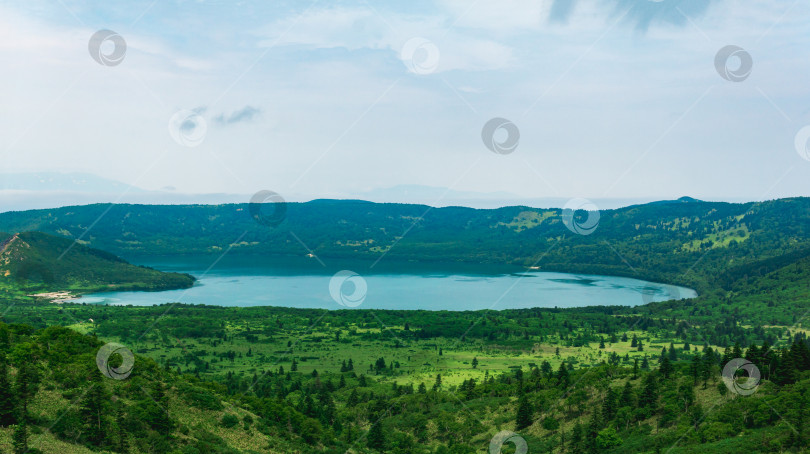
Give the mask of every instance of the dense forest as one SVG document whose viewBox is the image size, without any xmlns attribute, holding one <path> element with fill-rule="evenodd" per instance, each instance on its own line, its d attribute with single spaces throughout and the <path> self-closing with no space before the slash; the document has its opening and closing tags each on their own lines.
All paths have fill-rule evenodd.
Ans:
<svg viewBox="0 0 810 454">
<path fill-rule="evenodd" d="M 15 232 L 35 230 L 84 242 L 123 257 L 176 254 L 262 254 L 303 256 L 310 252 L 323 257 L 349 257 L 371 259 L 520 264 L 540 266 L 547 270 L 628 276 L 685 285 L 703 291 L 718 287 L 716 280 L 722 277 L 724 286 L 749 272 L 762 272 L 768 266 L 759 262 L 810 248 L 810 198 L 797 198 L 739 204 L 700 201 L 687 198 L 601 211 L 598 226 L 591 235 L 579 235 L 566 228 L 559 209 L 512 207 L 485 210 L 459 207 L 433 208 L 421 205 L 381 204 L 359 201 L 320 200 L 263 208 L 272 216 L 277 208 L 283 215 L 277 223 L 258 222 L 250 204 L 206 205 L 150 205 L 102 204 L 0 214 L 0 231 Z M 587 217 L 588 213 L 577 211 L 576 216 Z"/>
<path fill-rule="evenodd" d="M 164 290 L 190 287 L 194 282 L 194 278 L 186 274 L 162 272 L 142 266 L 135 266 L 108 252 L 86 246 L 72 240 L 37 232 L 22 232 L 17 234 L 0 233 L 0 290 L 7 293 L 17 290 L 32 291 L 54 289 L 75 291 L 128 290 Z"/>
<path fill-rule="evenodd" d="M 0 228 L 13 232 L 33 228 L 65 237 L 45 257 L 58 258 L 72 238 L 83 236 L 94 247 L 106 247 L 115 254 L 213 252 L 230 247 L 238 253 L 306 254 L 292 232 L 322 256 L 380 257 L 376 244 L 391 246 L 385 260 L 413 259 L 519 263 L 553 269 L 620 274 L 694 285 L 700 297 L 627 307 L 469 311 L 318 310 L 271 307 L 245 308 L 174 304 L 140 307 L 46 303 L 14 288 L 16 279 L 7 280 L 8 292 L 0 297 L 0 449 L 12 452 L 178 452 L 476 453 L 806 452 L 810 384 L 810 351 L 805 320 L 810 311 L 810 246 L 805 228 L 810 211 L 807 198 L 737 205 L 686 200 L 602 212 L 598 230 L 589 236 L 575 235 L 561 224 L 559 212 L 516 207 L 497 210 L 435 209 L 418 220 L 425 207 L 324 201 L 289 205 L 286 220 L 273 229 L 254 222 L 241 206 L 193 207 L 116 206 L 86 236 L 82 230 L 105 205 L 0 215 Z M 40 283 L 42 289 L 63 290 L 100 264 L 121 260 L 101 252 L 73 267 L 71 281 Z M 115 345 L 119 352 L 99 361 L 107 345 Z M 169 221 L 149 229 L 157 215 Z M 121 268 L 118 279 L 125 280 L 130 269 Z"/>
</svg>

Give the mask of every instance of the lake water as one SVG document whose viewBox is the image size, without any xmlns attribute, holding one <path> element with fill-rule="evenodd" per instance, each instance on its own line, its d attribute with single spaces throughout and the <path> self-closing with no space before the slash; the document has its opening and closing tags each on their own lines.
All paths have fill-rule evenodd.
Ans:
<svg viewBox="0 0 810 454">
<path fill-rule="evenodd" d="M 373 262 L 323 260 L 308 258 L 286 258 L 226 257 L 211 267 L 214 257 L 201 257 L 130 259 L 132 263 L 145 265 L 164 271 L 186 272 L 198 278 L 198 282 L 190 289 L 153 292 L 113 292 L 90 294 L 76 300 L 81 303 L 123 305 L 152 305 L 173 302 L 227 306 L 280 306 L 302 308 L 342 309 L 355 307 L 362 309 L 393 309 L 460 310 L 573 307 L 604 305 L 634 306 L 654 301 L 696 297 L 696 291 L 687 288 L 647 282 L 630 278 L 545 272 L 505 266 L 444 264 L 421 264 L 382 262 L 373 267 Z M 353 272 L 334 275 L 344 270 Z"/>
</svg>

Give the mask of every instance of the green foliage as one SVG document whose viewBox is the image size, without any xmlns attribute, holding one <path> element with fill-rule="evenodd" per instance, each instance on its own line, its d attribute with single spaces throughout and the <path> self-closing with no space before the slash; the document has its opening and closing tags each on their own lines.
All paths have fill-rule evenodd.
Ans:
<svg viewBox="0 0 810 454">
<path fill-rule="evenodd" d="M 109 253 L 79 244 L 67 239 L 38 232 L 23 232 L 7 238 L 0 249 L 4 259 L 0 265 L 0 283 L 14 288 L 18 287 L 27 291 L 48 290 L 98 291 L 103 290 L 160 290 L 191 287 L 195 279 L 187 274 L 166 273 L 145 267 L 132 265 Z"/>
<path fill-rule="evenodd" d="M 121 255 L 218 254 L 230 247 L 232 254 L 300 255 L 300 245 L 289 240 L 289 232 L 294 232 L 320 257 L 376 258 L 385 253 L 388 260 L 450 261 L 531 264 L 542 258 L 543 269 L 639 277 L 655 281 L 678 281 L 703 291 L 711 288 L 719 275 L 722 288 L 731 289 L 739 279 L 763 276 L 810 253 L 810 198 L 792 198 L 764 202 L 737 204 L 695 201 L 691 199 L 647 204 L 602 211 L 598 229 L 590 236 L 570 235 L 561 220 L 561 210 L 513 207 L 485 210 L 456 207 L 428 209 L 421 205 L 379 204 L 357 201 L 320 200 L 304 203 L 288 203 L 286 221 L 273 230 L 262 227 L 251 218 L 246 204 L 163 206 L 103 204 L 0 214 L 0 230 L 15 232 L 36 230 L 73 239 L 83 236 L 88 225 L 93 225 L 93 235 L 85 237 L 90 245 Z M 232 247 L 230 241 L 240 236 L 244 242 Z M 731 268 L 727 258 L 735 257 Z M 559 239 L 555 248 L 548 247 Z"/>
<path fill-rule="evenodd" d="M 12 437 L 12 446 L 14 454 L 24 454 L 29 451 L 28 442 L 28 434 L 27 425 L 23 422 L 15 425 Z"/>
<path fill-rule="evenodd" d="M 228 428 L 232 428 L 239 424 L 239 419 L 236 415 L 228 413 L 221 418 L 220 423 L 223 427 Z"/>
<path fill-rule="evenodd" d="M 390 259 L 450 260 L 529 264 L 544 250 L 543 269 L 622 275 L 687 284 L 700 290 L 701 297 L 634 307 L 602 307 L 464 312 L 328 310 L 186 306 L 114 307 L 38 304 L 10 292 L 0 297 L 9 307 L 3 319 L 34 326 L 0 324 L 0 350 L 9 364 L 0 367 L 0 421 L 17 425 L 8 440 L 49 428 L 53 437 L 103 452 L 237 452 L 233 440 L 261 435 L 255 451 L 270 446 L 281 452 L 475 452 L 485 450 L 494 427 L 519 429 L 533 452 L 800 452 L 807 449 L 806 423 L 810 406 L 810 348 L 802 322 L 810 297 L 810 201 L 802 198 L 741 205 L 694 202 L 651 204 L 603 212 L 599 230 L 587 237 L 567 235 L 550 251 L 549 246 L 566 233 L 556 211 L 517 207 L 495 210 L 435 209 L 390 251 Z M 241 206 L 185 207 L 93 206 L 0 215 L 0 227 L 13 231 L 36 228 L 75 239 L 99 212 L 110 208 L 110 219 L 126 215 L 127 225 L 102 220 L 89 241 L 118 253 L 216 253 L 246 230 L 245 244 L 234 246 L 235 253 L 299 253 L 287 230 L 294 230 L 322 257 L 377 258 L 423 211 L 423 207 L 324 201 L 290 205 L 288 220 L 277 229 L 255 229 Z M 62 269 L 17 268 L 10 285 L 91 287 L 102 282 L 123 282 L 122 275 L 106 274 L 95 268 L 125 266 L 117 258 L 76 245 L 71 251 L 85 278 Z M 139 354 L 136 371 L 124 382 L 100 379 L 93 360 L 101 339 L 128 343 Z M 742 356 L 762 371 L 762 383 L 751 397 L 730 392 L 719 376 L 723 365 Z M 73 242 L 37 234 L 21 234 L 37 264 L 56 258 L 49 251 Z M 45 413 L 36 405 L 43 390 L 56 394 L 61 416 Z M 156 275 L 126 268 L 129 282 L 169 282 Z M 217 434 L 183 421 L 205 419 Z M 48 325 L 70 325 L 90 336 Z M 154 328 L 141 338 L 145 325 Z"/>
<path fill-rule="evenodd" d="M 597 447 L 601 450 L 606 450 L 614 448 L 622 445 L 623 441 L 612 427 L 608 427 L 598 432 L 596 442 Z"/>
<path fill-rule="evenodd" d="M 16 412 L 16 400 L 12 390 L 8 375 L 8 369 L 4 353 L 0 353 L 0 426 L 7 426 L 17 423 Z"/>
<path fill-rule="evenodd" d="M 521 430 L 525 428 L 530 426 L 533 422 L 533 411 L 530 405 L 526 396 L 520 398 L 518 403 L 516 421 L 516 430 Z"/>
<path fill-rule="evenodd" d="M 368 434 L 368 441 L 367 443 L 369 447 L 376 450 L 381 451 L 385 450 L 386 444 L 386 440 L 381 421 L 378 420 L 372 424 Z"/>
</svg>

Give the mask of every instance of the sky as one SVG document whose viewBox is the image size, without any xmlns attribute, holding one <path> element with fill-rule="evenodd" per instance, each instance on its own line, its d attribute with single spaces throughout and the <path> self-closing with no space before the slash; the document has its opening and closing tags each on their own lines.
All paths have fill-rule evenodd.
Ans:
<svg viewBox="0 0 810 454">
<path fill-rule="evenodd" d="M 163 194 L 161 200 L 187 200 L 189 194 L 250 194 L 270 189 L 293 201 L 315 198 L 362 198 L 403 201 L 416 192 L 434 206 L 453 195 L 508 200 L 534 199 L 651 200 L 689 196 L 709 200 L 757 200 L 810 195 L 810 128 L 810 3 L 797 0 L 583 0 L 245 1 L 0 1 L 0 183 L 5 201 L 37 191 L 41 174 L 68 173 L 112 179 L 109 192 L 119 200 L 139 191 Z M 33 186 L 21 190 L 15 185 L 29 176 Z"/>
</svg>

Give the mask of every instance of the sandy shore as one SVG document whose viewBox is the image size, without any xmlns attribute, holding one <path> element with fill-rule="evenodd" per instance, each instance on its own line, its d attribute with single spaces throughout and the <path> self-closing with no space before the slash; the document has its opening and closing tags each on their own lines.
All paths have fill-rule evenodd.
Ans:
<svg viewBox="0 0 810 454">
<path fill-rule="evenodd" d="M 54 303 L 60 304 L 65 302 L 69 302 L 78 297 L 70 292 L 62 291 L 64 292 L 51 292 L 41 293 L 29 295 L 34 297 L 41 298 L 49 300 Z"/>
</svg>

